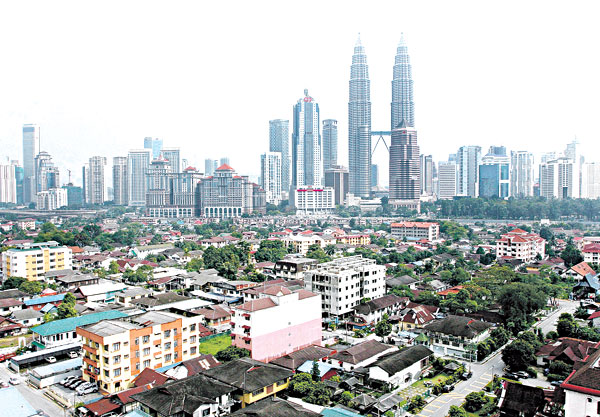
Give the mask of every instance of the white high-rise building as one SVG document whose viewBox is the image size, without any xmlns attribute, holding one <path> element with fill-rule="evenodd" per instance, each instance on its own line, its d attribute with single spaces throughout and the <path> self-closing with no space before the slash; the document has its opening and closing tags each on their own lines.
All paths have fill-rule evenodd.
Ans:
<svg viewBox="0 0 600 417">
<path fill-rule="evenodd" d="M 281 202 L 282 188 L 282 168 L 281 153 L 277 152 L 267 152 L 261 155 L 261 187 L 265 190 L 267 203 L 277 205 Z"/>
<path fill-rule="evenodd" d="M 17 204 L 17 190 L 16 186 L 15 165 L 9 164 L 0 165 L 0 203 L 10 203 Z"/>
<path fill-rule="evenodd" d="M 23 133 L 23 167 L 24 171 L 23 188 L 23 203 L 28 204 L 35 201 L 36 191 L 37 193 L 35 178 L 35 158 L 39 151 L 40 141 L 40 129 L 38 125 L 34 124 L 25 124 L 22 129 Z"/>
<path fill-rule="evenodd" d="M 146 202 L 146 198 L 147 182 L 146 177 L 151 159 L 151 149 L 140 149 L 136 150 L 130 150 L 128 154 L 127 176 L 128 190 L 128 206 L 145 206 Z"/>
<path fill-rule="evenodd" d="M 518 197 L 528 197 L 533 196 L 534 172 L 534 157 L 532 153 L 525 151 L 511 151 L 511 196 Z"/>
<path fill-rule="evenodd" d="M 292 188 L 303 188 L 308 186 L 321 187 L 324 179 L 323 162 L 321 144 L 319 105 L 308 93 L 308 89 L 304 89 L 304 98 L 299 99 L 297 103 L 294 107 L 294 128 L 292 138 Z"/>
<path fill-rule="evenodd" d="M 454 198 L 457 194 L 458 170 L 457 165 L 453 162 L 439 162 L 438 167 L 438 191 L 437 195 L 439 199 L 450 199 Z"/>
<path fill-rule="evenodd" d="M 580 198 L 580 182 L 578 165 L 568 158 L 564 157 L 540 164 L 539 171 L 540 197 L 559 199 L 570 198 Z"/>
<path fill-rule="evenodd" d="M 175 173 L 179 173 L 182 169 L 181 165 L 180 150 L 179 148 L 163 148 L 162 151 L 163 158 L 168 161 L 169 165 L 171 168 L 171 172 Z"/>
<path fill-rule="evenodd" d="M 115 205 L 128 205 L 127 182 L 127 157 L 113 157 L 113 200 Z"/>
<path fill-rule="evenodd" d="M 207 176 L 211 176 L 214 175 L 218 167 L 218 162 L 217 160 L 209 159 L 205 159 L 205 170 L 204 174 Z"/>
<path fill-rule="evenodd" d="M 89 159 L 86 169 L 86 200 L 87 204 L 96 205 L 103 205 L 105 198 L 105 185 L 104 166 L 106 165 L 107 161 L 106 157 L 94 156 Z"/>
<path fill-rule="evenodd" d="M 586 163 L 582 164 L 581 171 L 581 198 L 596 199 L 600 198 L 600 163 L 597 162 L 593 163 Z"/>
<path fill-rule="evenodd" d="M 36 196 L 36 210 L 56 210 L 62 207 L 68 206 L 68 194 L 66 189 L 62 188 L 52 188 L 45 191 L 38 192 Z"/>
<path fill-rule="evenodd" d="M 482 163 L 481 146 L 461 146 L 456 154 L 458 171 L 457 194 L 463 196 L 478 197 L 479 167 Z"/>
<path fill-rule="evenodd" d="M 269 152 L 281 152 L 282 178 L 282 190 L 285 194 L 284 200 L 290 193 L 291 175 L 290 139 L 289 128 L 289 120 L 276 119 L 276 120 L 269 120 Z"/>
</svg>

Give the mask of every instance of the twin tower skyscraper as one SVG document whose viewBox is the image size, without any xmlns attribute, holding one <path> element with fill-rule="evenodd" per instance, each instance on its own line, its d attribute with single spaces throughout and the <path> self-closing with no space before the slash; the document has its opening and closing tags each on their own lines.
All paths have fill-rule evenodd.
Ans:
<svg viewBox="0 0 600 417">
<path fill-rule="evenodd" d="M 356 196 L 369 197 L 371 189 L 371 158 L 372 154 L 371 133 L 371 114 L 370 83 L 366 52 L 359 36 L 355 45 L 352 60 L 349 87 L 348 119 L 349 149 L 349 191 Z M 397 175 L 398 167 L 402 172 L 402 161 L 392 160 L 394 147 L 398 146 L 394 131 L 401 127 L 406 135 L 406 128 L 414 128 L 414 111 L 413 84 L 410 60 L 403 34 L 397 48 L 393 71 L 391 113 L 392 147 L 390 151 L 390 199 L 411 200 L 411 196 L 399 191 L 398 188 L 407 188 L 395 183 L 402 182 L 414 175 Z M 410 156 L 403 149 L 398 156 L 404 158 Z M 416 146 L 416 133 L 413 141 Z"/>
</svg>

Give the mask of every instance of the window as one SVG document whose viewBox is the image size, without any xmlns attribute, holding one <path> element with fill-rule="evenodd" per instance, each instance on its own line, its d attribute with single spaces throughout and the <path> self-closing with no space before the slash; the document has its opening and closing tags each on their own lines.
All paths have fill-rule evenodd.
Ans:
<svg viewBox="0 0 600 417">
<path fill-rule="evenodd" d="M 143 362 L 143 366 L 145 367 L 149 367 L 150 365 L 150 360 L 146 360 Z"/>
<path fill-rule="evenodd" d="M 121 357 L 122 356 L 118 355 L 113 358 L 113 364 L 117 364 L 121 362 Z"/>
<path fill-rule="evenodd" d="M 171 361 L 172 355 L 170 354 L 166 354 L 165 357 L 165 361 Z"/>
<path fill-rule="evenodd" d="M 174 343 L 174 347 L 177 347 L 178 345 L 178 341 L 176 340 L 172 343 Z"/>
<path fill-rule="evenodd" d="M 139 350 L 136 350 L 135 353 L 135 357 L 138 358 L 140 357 L 140 353 Z"/>
<path fill-rule="evenodd" d="M 174 355 L 174 359 L 177 360 L 178 358 L 178 352 L 175 352 Z"/>
<path fill-rule="evenodd" d="M 257 396 L 263 394 L 264 390 L 264 388 L 262 388 L 252 392 L 252 396 Z"/>
<path fill-rule="evenodd" d="M 137 338 L 135 338 L 135 345 L 139 345 L 139 337 Z"/>
<path fill-rule="evenodd" d="M 113 350 L 120 350 L 120 342 L 116 342 L 118 343 L 113 343 Z"/>
<path fill-rule="evenodd" d="M 121 368 L 118 368 L 114 370 L 114 377 L 117 377 L 121 375 Z"/>
<path fill-rule="evenodd" d="M 164 347 L 165 351 L 166 349 L 170 349 L 171 347 L 171 343 L 169 342 L 167 343 L 165 343 Z"/>
<path fill-rule="evenodd" d="M 164 333 L 164 337 L 166 338 L 170 337 L 171 330 L 170 332 L 170 330 L 166 330 Z"/>
<path fill-rule="evenodd" d="M 108 370 L 104 370 L 104 375 L 105 377 L 109 377 L 109 371 Z"/>
<path fill-rule="evenodd" d="M 138 370 L 139 372 L 140 368 L 140 363 L 139 362 L 135 364 L 137 365 L 135 366 L 136 370 Z"/>
<path fill-rule="evenodd" d="M 150 353 L 150 348 L 144 348 L 143 353 L 144 356 L 148 356 Z"/>
<path fill-rule="evenodd" d="M 149 341 L 149 335 L 143 336 L 143 340 L 142 338 L 143 343 L 148 343 Z"/>
<path fill-rule="evenodd" d="M 175 328 L 174 330 L 173 328 L 173 333 L 174 337 L 177 336 L 178 332 L 177 328 Z"/>
<path fill-rule="evenodd" d="M 191 336 L 190 339 L 190 343 L 195 343 L 196 341 L 196 336 Z"/>
<path fill-rule="evenodd" d="M 196 329 L 196 324 L 191 324 L 190 327 L 190 331 L 195 331 Z"/>
<path fill-rule="evenodd" d="M 196 354 L 197 348 L 195 347 L 191 347 L 190 352 L 192 355 Z"/>
</svg>

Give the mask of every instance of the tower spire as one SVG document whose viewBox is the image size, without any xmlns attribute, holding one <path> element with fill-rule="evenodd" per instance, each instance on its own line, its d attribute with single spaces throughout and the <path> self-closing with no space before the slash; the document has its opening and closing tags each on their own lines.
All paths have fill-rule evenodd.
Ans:
<svg viewBox="0 0 600 417">
<path fill-rule="evenodd" d="M 409 127 L 415 127 L 412 70 L 408 51 L 403 32 L 399 40 L 395 57 L 395 63 L 393 69 L 392 92 L 391 115 L 391 129 L 396 128 L 404 118 Z"/>
</svg>

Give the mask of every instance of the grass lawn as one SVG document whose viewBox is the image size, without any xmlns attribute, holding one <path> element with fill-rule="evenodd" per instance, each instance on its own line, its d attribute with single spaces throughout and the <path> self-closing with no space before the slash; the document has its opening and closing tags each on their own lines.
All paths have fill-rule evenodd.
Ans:
<svg viewBox="0 0 600 417">
<path fill-rule="evenodd" d="M 425 387 L 424 383 L 428 381 L 429 381 L 434 385 L 438 384 L 439 383 L 448 379 L 448 375 L 444 373 L 441 373 L 432 378 L 426 378 L 418 381 L 413 384 L 412 383 L 412 387 L 417 388 Z"/>
<path fill-rule="evenodd" d="M 199 353 L 204 354 L 209 354 L 214 355 L 218 352 L 230 346 L 231 344 L 231 338 L 229 334 L 222 334 L 206 341 L 201 342 L 199 345 Z"/>
<path fill-rule="evenodd" d="M 0 339 L 0 348 L 3 348 L 14 347 L 18 346 L 18 341 L 20 338 L 24 338 L 26 340 L 26 344 L 30 344 L 33 339 L 33 335 L 29 334 L 30 335 L 23 335 L 8 337 Z"/>
</svg>

